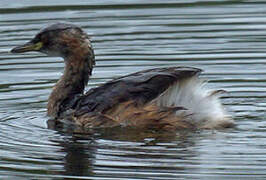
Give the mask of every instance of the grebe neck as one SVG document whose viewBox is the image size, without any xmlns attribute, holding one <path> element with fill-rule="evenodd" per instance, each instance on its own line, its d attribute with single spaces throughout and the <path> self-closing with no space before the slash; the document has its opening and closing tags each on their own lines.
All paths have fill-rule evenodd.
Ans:
<svg viewBox="0 0 266 180">
<path fill-rule="evenodd" d="M 62 115 L 62 113 L 72 108 L 76 103 L 80 96 L 84 94 L 84 89 L 87 84 L 93 68 L 94 62 L 94 56 L 92 48 L 86 53 L 81 53 L 77 52 L 64 58 L 65 66 L 64 72 L 63 74 L 54 87 L 52 92 L 48 100 L 47 110 L 47 114 L 52 117 L 56 118 Z"/>
</svg>

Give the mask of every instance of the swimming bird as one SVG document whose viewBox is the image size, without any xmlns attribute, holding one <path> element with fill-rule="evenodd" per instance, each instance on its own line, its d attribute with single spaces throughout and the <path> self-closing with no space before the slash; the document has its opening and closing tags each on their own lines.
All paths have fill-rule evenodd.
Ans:
<svg viewBox="0 0 266 180">
<path fill-rule="evenodd" d="M 49 55 L 62 57 L 64 59 L 65 67 L 63 74 L 54 87 L 52 92 L 49 97 L 47 107 L 47 114 L 57 121 L 61 119 L 66 119 L 83 128 L 129 127 L 166 130 L 191 129 L 206 129 L 233 127 L 234 123 L 233 119 L 226 112 L 220 101 L 219 96 L 223 91 L 221 90 L 210 90 L 205 86 L 206 82 L 199 77 L 201 70 L 197 68 L 189 67 L 164 67 L 145 70 L 117 78 L 95 88 L 91 89 L 85 93 L 84 89 L 88 82 L 89 78 L 92 74 L 92 70 L 95 64 L 95 58 L 93 49 L 89 35 L 78 26 L 68 23 L 60 23 L 50 25 L 42 30 L 31 40 L 27 43 L 11 50 L 12 53 L 21 53 L 31 51 L 37 51 Z"/>
</svg>

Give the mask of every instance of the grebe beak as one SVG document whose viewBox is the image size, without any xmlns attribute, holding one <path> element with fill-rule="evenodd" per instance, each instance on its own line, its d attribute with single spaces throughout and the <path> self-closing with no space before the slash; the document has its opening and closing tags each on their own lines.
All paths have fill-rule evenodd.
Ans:
<svg viewBox="0 0 266 180">
<path fill-rule="evenodd" d="M 23 45 L 19 46 L 18 46 L 12 49 L 11 52 L 12 53 L 20 53 L 32 51 L 38 51 L 43 47 L 43 43 L 41 42 L 34 43 L 30 42 L 27 43 Z"/>
</svg>

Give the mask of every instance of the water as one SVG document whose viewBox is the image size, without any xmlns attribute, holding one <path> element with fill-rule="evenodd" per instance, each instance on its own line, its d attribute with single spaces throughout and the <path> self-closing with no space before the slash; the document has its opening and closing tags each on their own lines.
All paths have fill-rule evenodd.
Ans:
<svg viewBox="0 0 266 180">
<path fill-rule="evenodd" d="M 108 179 L 239 179 L 266 178 L 266 124 L 265 120 L 266 98 L 266 39 L 266 3 L 260 0 L 233 1 L 219 0 L 204 1 L 200 0 L 160 1 L 95 1 L 86 2 L 81 0 L 71 1 L 53 1 L 15 0 L 11 1 L 4 0 L 0 2 L 0 140 L 0 179 L 60 179 L 65 178 Z M 81 26 L 91 35 L 96 55 L 97 64 L 87 89 L 94 87 L 115 77 L 137 71 L 155 67 L 178 66 L 192 66 L 204 69 L 203 77 L 210 79 L 210 87 L 223 89 L 229 92 L 221 99 L 237 124 L 236 128 L 219 131 L 179 132 L 173 135 L 150 132 L 120 132 L 110 131 L 84 135 L 76 134 L 47 128 L 47 118 L 45 114 L 47 99 L 52 87 L 63 71 L 63 61 L 59 58 L 47 57 L 39 53 L 9 54 L 10 49 L 32 38 L 42 26 L 59 21 L 68 21 Z"/>
</svg>

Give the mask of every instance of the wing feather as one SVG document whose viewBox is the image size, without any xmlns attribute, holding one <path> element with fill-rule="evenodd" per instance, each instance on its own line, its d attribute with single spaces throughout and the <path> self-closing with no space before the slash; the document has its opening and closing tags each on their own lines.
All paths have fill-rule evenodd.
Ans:
<svg viewBox="0 0 266 180">
<path fill-rule="evenodd" d="M 128 101 L 133 101 L 136 106 L 142 106 L 151 101 L 157 97 L 165 91 L 172 85 L 178 81 L 187 78 L 198 75 L 201 71 L 200 69 L 187 67 L 171 67 L 169 68 L 159 68 L 151 69 L 134 73 L 129 75 L 118 78 L 108 82 L 103 85 L 96 88 L 92 89 L 85 94 L 79 101 L 76 105 L 75 110 L 76 115 L 79 115 L 90 112 L 98 112 L 103 113 L 113 108 L 121 103 Z"/>
</svg>

